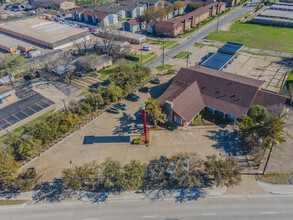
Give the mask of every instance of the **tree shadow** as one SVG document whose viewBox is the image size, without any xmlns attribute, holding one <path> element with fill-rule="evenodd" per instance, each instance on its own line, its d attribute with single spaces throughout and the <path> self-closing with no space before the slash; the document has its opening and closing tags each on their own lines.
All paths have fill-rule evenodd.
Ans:
<svg viewBox="0 0 293 220">
<path fill-rule="evenodd" d="M 171 83 L 173 81 L 174 77 L 167 82 L 166 83 L 160 84 L 156 86 L 152 87 L 150 93 L 151 97 L 155 99 L 161 96 L 165 91 Z"/>
<path fill-rule="evenodd" d="M 14 199 L 18 196 L 20 195 L 20 191 L 18 190 L 10 190 L 7 192 L 0 193 L 0 198 L 9 199 Z"/>
<path fill-rule="evenodd" d="M 117 127 L 116 125 L 113 135 L 117 135 L 122 136 L 128 134 L 126 135 L 141 133 L 142 131 L 142 127 L 138 126 L 140 122 L 138 117 L 135 118 L 131 115 L 127 113 L 123 112 L 123 116 L 120 118 L 119 119 L 120 123 Z"/>
<path fill-rule="evenodd" d="M 92 203 L 106 202 L 109 196 L 112 195 L 120 195 L 120 192 L 92 192 L 82 191 L 77 194 L 77 199 L 82 201 L 87 200 L 85 201 L 90 201 Z"/>
<path fill-rule="evenodd" d="M 59 202 L 66 199 L 71 198 L 74 193 L 73 191 L 64 190 L 63 186 L 63 182 L 61 178 L 57 179 L 55 178 L 53 182 L 45 182 L 43 183 L 38 191 L 36 191 L 32 198 L 35 200 L 35 203 L 42 202 Z"/>
<path fill-rule="evenodd" d="M 212 140 L 218 142 L 212 146 L 217 149 L 222 149 L 224 150 L 226 154 L 234 156 L 247 155 L 247 151 L 241 143 L 238 137 L 238 133 L 236 129 L 232 130 L 225 129 L 221 129 L 219 130 L 213 130 L 207 131 L 211 134 L 209 135 L 204 135 L 207 137 Z"/>
<path fill-rule="evenodd" d="M 174 199 L 176 203 L 177 202 L 183 203 L 184 202 L 194 200 L 198 200 L 199 198 L 203 198 L 206 196 L 206 192 L 201 188 L 184 188 L 180 189 L 165 189 L 153 190 L 145 192 L 144 191 L 145 196 L 144 199 L 148 199 L 152 201 L 162 201 L 165 199 Z"/>
</svg>

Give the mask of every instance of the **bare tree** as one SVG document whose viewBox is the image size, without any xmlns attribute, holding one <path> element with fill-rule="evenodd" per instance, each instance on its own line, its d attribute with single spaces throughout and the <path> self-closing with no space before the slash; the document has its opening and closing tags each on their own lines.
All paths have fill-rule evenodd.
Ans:
<svg viewBox="0 0 293 220">
<path fill-rule="evenodd" d="M 72 40 L 73 46 L 74 44 L 75 50 L 73 51 L 73 55 L 79 56 L 83 56 L 88 52 L 92 50 L 93 50 L 94 47 L 96 43 L 96 39 L 95 41 L 91 36 L 89 40 L 85 40 L 85 39 L 80 41 L 76 41 Z"/>
<path fill-rule="evenodd" d="M 122 42 L 124 38 L 120 37 L 117 33 L 115 33 L 116 30 L 110 28 L 102 27 L 101 27 L 99 32 L 99 36 L 101 36 L 102 40 L 102 41 L 96 43 L 95 50 L 96 48 L 96 52 L 101 53 L 107 54 L 107 55 L 112 57 L 114 61 L 115 60 L 116 60 L 124 56 L 125 56 L 125 54 L 129 53 L 130 47 L 126 46 L 127 45 Z"/>
</svg>

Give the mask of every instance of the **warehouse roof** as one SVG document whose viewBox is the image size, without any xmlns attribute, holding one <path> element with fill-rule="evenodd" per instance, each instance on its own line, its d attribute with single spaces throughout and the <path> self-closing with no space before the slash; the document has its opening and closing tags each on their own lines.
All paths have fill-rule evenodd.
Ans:
<svg viewBox="0 0 293 220">
<path fill-rule="evenodd" d="M 1 27 L 2 29 L 25 35 L 29 37 L 50 43 L 55 43 L 55 42 L 70 38 L 72 36 L 84 33 L 88 33 L 88 31 L 66 25 L 61 24 L 51 21 L 41 19 L 37 18 L 34 18 L 30 19 L 20 20 L 16 22 L 10 23 Z"/>
<path fill-rule="evenodd" d="M 274 10 L 266 10 L 260 14 L 260 16 L 271 17 L 271 18 L 286 19 L 293 19 L 293 13 L 292 11 L 288 11 Z"/>
<path fill-rule="evenodd" d="M 32 47 L 32 44 L 30 44 L 26 42 L 13 37 L 7 35 L 2 33 L 0 33 L 0 45 L 1 45 L 10 49 L 13 48 L 17 47 L 18 46 L 22 46 L 20 47 L 27 48 Z"/>
</svg>

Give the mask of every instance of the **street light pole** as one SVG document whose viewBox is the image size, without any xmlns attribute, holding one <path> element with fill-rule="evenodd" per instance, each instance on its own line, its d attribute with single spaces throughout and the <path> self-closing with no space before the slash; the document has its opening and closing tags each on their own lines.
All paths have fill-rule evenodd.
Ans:
<svg viewBox="0 0 293 220">
<path fill-rule="evenodd" d="M 165 49 L 164 46 L 165 48 L 165 43 L 163 43 L 163 57 L 162 64 L 163 62 L 162 66 L 163 64 L 163 70 L 164 68 L 164 53 Z"/>
</svg>

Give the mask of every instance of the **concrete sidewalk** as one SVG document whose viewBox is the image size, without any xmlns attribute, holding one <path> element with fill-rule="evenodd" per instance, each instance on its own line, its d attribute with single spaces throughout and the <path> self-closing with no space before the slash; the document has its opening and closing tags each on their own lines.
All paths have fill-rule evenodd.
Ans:
<svg viewBox="0 0 293 220">
<path fill-rule="evenodd" d="M 166 199 L 171 200 L 179 201 L 192 200 L 196 200 L 200 198 L 219 196 L 223 195 L 226 192 L 227 188 L 225 185 L 220 187 L 198 188 L 170 189 L 152 190 L 144 192 L 140 191 L 129 191 L 118 193 L 120 192 L 103 192 L 99 193 L 83 191 L 69 191 L 60 189 L 50 192 L 44 192 L 41 190 L 26 192 L 18 194 L 10 193 L 12 194 L 0 194 L 0 198 L 7 200 L 30 200 L 25 204 L 42 204 L 60 202 L 76 202 L 78 201 L 94 203 L 104 202 L 119 201 L 140 201 L 144 200 L 155 201 L 161 201 Z M 52 196 L 53 197 L 59 198 L 52 200 Z M 56 193 L 56 195 L 52 194 Z"/>
<path fill-rule="evenodd" d="M 265 190 L 271 194 L 286 195 L 293 195 L 293 185 L 280 185 L 272 184 L 261 181 L 257 181 L 258 185 Z"/>
</svg>

